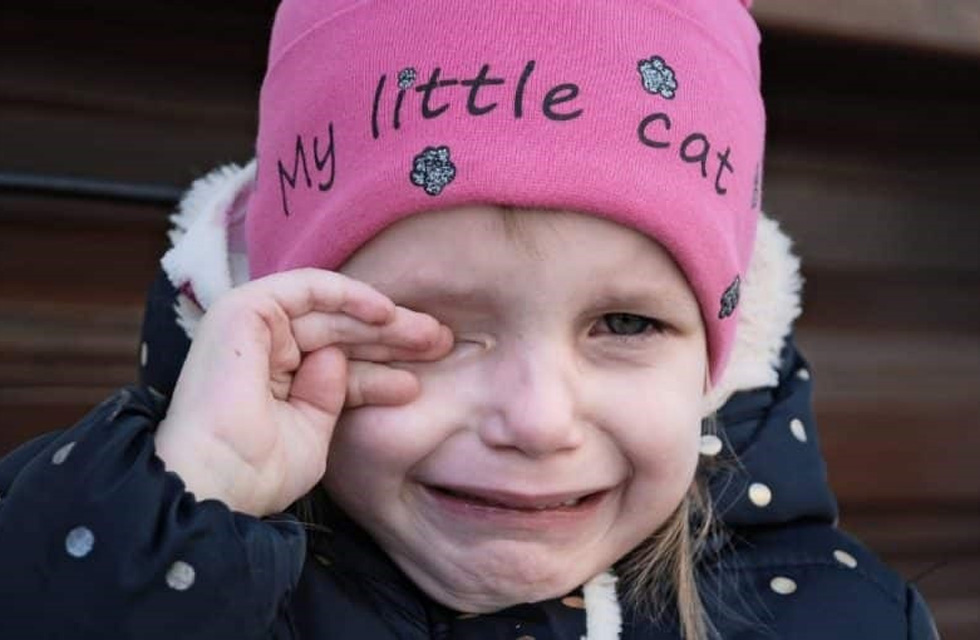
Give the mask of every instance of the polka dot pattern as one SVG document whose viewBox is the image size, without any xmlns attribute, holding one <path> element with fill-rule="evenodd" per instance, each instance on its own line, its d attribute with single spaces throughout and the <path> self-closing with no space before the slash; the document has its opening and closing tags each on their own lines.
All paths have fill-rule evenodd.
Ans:
<svg viewBox="0 0 980 640">
<path fill-rule="evenodd" d="M 793 436 L 799 441 L 803 443 L 807 442 L 807 436 L 804 423 L 799 418 L 794 418 L 790 423 L 790 430 Z"/>
<path fill-rule="evenodd" d="M 718 436 L 711 434 L 706 434 L 701 436 L 699 451 L 702 455 L 714 457 L 719 454 L 723 448 L 723 444 L 721 440 Z"/>
<path fill-rule="evenodd" d="M 59 448 L 53 455 L 51 460 L 53 465 L 61 465 L 68 457 L 75 445 L 75 442 L 71 442 Z"/>
<path fill-rule="evenodd" d="M 770 587 L 773 592 L 782 595 L 790 595 L 797 591 L 797 583 L 789 577 L 781 576 L 775 576 L 770 582 Z"/>
<path fill-rule="evenodd" d="M 846 567 L 853 569 L 857 567 L 857 561 L 854 556 L 843 550 L 838 549 L 833 552 L 834 557 L 838 562 Z"/>
<path fill-rule="evenodd" d="M 166 574 L 166 582 L 169 587 L 178 591 L 184 591 L 190 588 L 194 584 L 195 578 L 195 571 L 193 567 L 186 562 L 178 560 L 173 563 Z"/>
<path fill-rule="evenodd" d="M 81 558 L 87 556 L 92 550 L 94 546 L 95 537 L 92 531 L 88 527 L 80 526 L 72 529 L 67 535 L 65 541 L 65 547 L 68 554 L 76 558 Z"/>
<path fill-rule="evenodd" d="M 771 503 L 772 497 L 772 491 L 766 484 L 759 482 L 751 484 L 748 490 L 748 496 L 750 501 L 757 507 L 766 507 Z"/>
<path fill-rule="evenodd" d="M 809 381 L 811 378 L 810 372 L 807 369 L 803 368 L 797 371 L 796 376 L 801 380 L 805 381 Z"/>
</svg>

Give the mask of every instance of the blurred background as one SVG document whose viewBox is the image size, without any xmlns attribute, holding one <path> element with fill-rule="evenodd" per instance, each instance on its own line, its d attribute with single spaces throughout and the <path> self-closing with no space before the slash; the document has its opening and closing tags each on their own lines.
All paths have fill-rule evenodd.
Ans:
<svg viewBox="0 0 980 640">
<path fill-rule="evenodd" d="M 798 341 L 812 364 L 822 443 L 846 528 L 855 533 L 923 591 L 947 640 L 980 638 L 980 122 L 980 0 L 756 0 L 754 12 L 763 30 L 763 82 L 770 124 L 763 207 L 787 229 L 803 259 L 805 312 L 798 324 Z M 143 296 L 166 246 L 167 217 L 188 182 L 220 164 L 250 160 L 266 43 L 276 1 L 166 0 L 35 3 L 10 0 L 0 8 L 0 422 L 0 456 L 34 434 L 69 425 L 117 387 L 136 380 Z"/>
</svg>

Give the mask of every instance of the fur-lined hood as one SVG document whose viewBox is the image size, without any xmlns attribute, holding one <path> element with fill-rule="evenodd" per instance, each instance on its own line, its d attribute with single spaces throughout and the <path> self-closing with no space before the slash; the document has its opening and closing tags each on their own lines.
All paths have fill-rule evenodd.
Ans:
<svg viewBox="0 0 980 640">
<path fill-rule="evenodd" d="M 800 312 L 801 279 L 798 259 L 790 252 L 791 243 L 772 219 L 761 217 L 753 257 L 742 286 L 737 335 L 729 365 L 712 392 L 712 404 L 723 426 L 718 434 L 706 434 L 702 440 L 702 453 L 705 457 L 729 460 L 710 476 L 711 492 L 723 520 L 730 527 L 782 524 L 804 519 L 831 523 L 836 517 L 836 506 L 826 481 L 810 405 L 810 375 L 792 342 L 792 323 Z M 243 238 L 245 209 L 255 176 L 255 162 L 242 167 L 227 165 L 196 181 L 179 204 L 170 234 L 172 246 L 161 261 L 167 279 L 159 281 L 151 295 L 145 321 L 144 342 L 152 352 L 160 352 L 151 345 L 180 342 L 186 350 L 201 314 L 225 292 L 249 278 Z M 624 623 L 612 573 L 603 573 L 582 587 L 587 614 L 587 639 L 617 639 Z M 173 387 L 182 359 L 181 348 L 169 347 L 163 357 L 153 356 L 143 372 L 144 381 L 168 394 Z"/>
<path fill-rule="evenodd" d="M 67 430 L 41 435 L 0 460 L 0 587 L 6 606 L 0 624 L 2 637 L 188 639 L 237 638 L 416 640 L 532 637 L 542 640 L 680 639 L 675 617 L 649 618 L 619 599 L 614 567 L 564 596 L 479 615 L 451 611 L 422 592 L 351 519 L 325 505 L 319 527 L 304 527 L 289 513 L 259 519 L 235 512 L 216 500 L 197 500 L 155 454 L 155 435 L 190 344 L 195 315 L 242 278 L 240 216 L 252 177 L 249 167 L 223 169 L 194 185 L 175 220 L 174 247 L 149 294 L 143 329 L 141 385 L 124 388 Z M 705 440 L 703 468 L 725 529 L 709 539 L 698 567 L 701 599 L 720 638 L 863 640 L 867 638 L 937 639 L 930 613 L 916 590 L 835 526 L 836 510 L 824 473 L 810 403 L 811 375 L 787 332 L 798 310 L 798 275 L 786 240 L 769 220 L 763 222 L 753 270 L 746 276 L 746 310 L 734 367 L 718 394 L 721 431 Z"/>
</svg>

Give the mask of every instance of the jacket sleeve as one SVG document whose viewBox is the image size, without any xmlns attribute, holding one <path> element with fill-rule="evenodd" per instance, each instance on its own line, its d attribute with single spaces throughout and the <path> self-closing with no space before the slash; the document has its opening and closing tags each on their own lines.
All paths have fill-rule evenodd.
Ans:
<svg viewBox="0 0 980 640">
<path fill-rule="evenodd" d="M 907 610 L 909 633 L 909 640 L 939 640 L 940 637 L 932 615 L 925 601 L 914 586 L 908 586 Z"/>
<path fill-rule="evenodd" d="M 289 628 L 278 618 L 299 578 L 306 551 L 303 528 L 289 515 L 259 519 L 234 512 L 218 500 L 197 501 L 155 455 L 152 433 L 162 416 L 162 400 L 144 388 L 125 388 L 95 409 L 73 428 L 28 442 L 0 462 L 0 638 L 121 638 L 158 639 L 271 638 L 273 626 Z"/>
</svg>

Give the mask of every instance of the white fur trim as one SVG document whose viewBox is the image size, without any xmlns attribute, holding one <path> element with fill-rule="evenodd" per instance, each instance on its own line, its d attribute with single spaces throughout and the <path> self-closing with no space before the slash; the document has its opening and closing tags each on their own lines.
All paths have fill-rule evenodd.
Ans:
<svg viewBox="0 0 980 640">
<path fill-rule="evenodd" d="M 776 386 L 780 352 L 794 320 L 799 316 L 802 280 L 799 271 L 799 259 L 791 252 L 791 241 L 773 220 L 760 215 L 752 260 L 742 282 L 736 339 L 727 369 L 710 393 L 708 411 L 718 410 L 736 390 Z M 205 310 L 222 294 L 248 279 L 247 261 L 243 254 L 229 251 L 227 227 L 229 211 L 239 193 L 254 181 L 256 164 L 252 161 L 243 167 L 228 165 L 217 169 L 195 182 L 180 203 L 178 211 L 171 219 L 174 224 L 170 237 L 173 246 L 163 257 L 162 264 L 172 283 L 178 287 L 189 283 L 198 302 Z M 180 296 L 177 306 L 178 321 L 190 337 L 203 311 L 184 296 Z"/>
<path fill-rule="evenodd" d="M 618 640 L 622 629 L 622 614 L 615 587 L 617 579 L 611 572 L 604 572 L 588 581 L 583 587 L 586 616 L 586 635 L 582 640 Z"/>
<path fill-rule="evenodd" d="M 794 320 L 800 315 L 802 279 L 799 270 L 801 261 L 791 252 L 791 240 L 781 231 L 776 221 L 760 215 L 752 258 L 741 288 L 739 316 L 735 343 L 727 368 L 709 394 L 709 410 L 714 411 L 722 407 L 735 391 L 776 386 L 778 382 L 779 357 Z"/>
<path fill-rule="evenodd" d="M 228 252 L 228 216 L 238 194 L 253 182 L 257 166 L 254 160 L 243 167 L 232 164 L 220 167 L 194 182 L 179 204 L 177 212 L 169 218 L 173 224 L 169 237 L 173 247 L 163 255 L 161 263 L 172 284 L 178 289 L 189 284 L 201 309 L 185 295 L 179 295 L 176 308 L 179 325 L 191 336 L 201 315 L 215 300 L 234 286 L 247 279 L 248 269 L 244 254 Z"/>
<path fill-rule="evenodd" d="M 178 294 L 174 308 L 175 310 L 177 323 L 184 331 L 187 336 L 192 339 L 198 324 L 203 316 L 204 311 L 187 296 L 183 294 Z"/>
</svg>

